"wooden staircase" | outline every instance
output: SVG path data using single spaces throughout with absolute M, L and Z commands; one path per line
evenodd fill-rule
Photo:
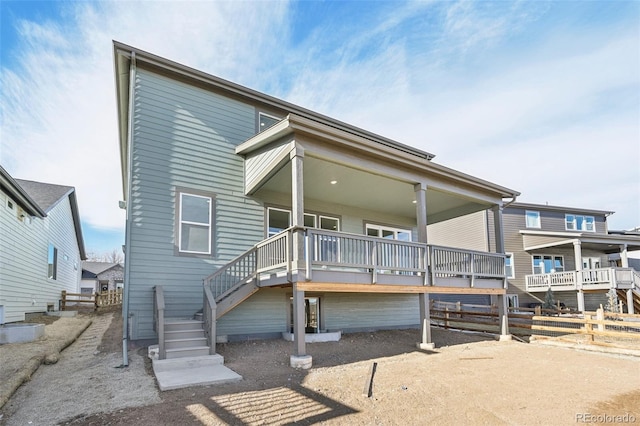
M 640 292 L 636 289 L 632 289 L 633 303 L 632 301 L 635 314 L 640 314 Z M 625 290 L 617 290 L 618 300 L 623 302 L 624 305 L 628 307 L 627 295 Z

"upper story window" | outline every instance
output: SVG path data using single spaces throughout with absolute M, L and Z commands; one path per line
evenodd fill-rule
M 565 214 L 565 224 L 566 230 L 585 231 L 591 232 L 595 232 L 595 218 L 592 216 L 575 215 L 569 214 Z
M 179 193 L 179 252 L 199 254 L 211 254 L 212 226 L 212 197 L 198 195 L 185 193 Z
M 531 211 L 527 210 L 526 213 L 526 227 L 529 228 L 541 228 L 540 213 L 539 211 Z
M 509 278 L 515 278 L 515 272 L 513 254 L 511 253 L 505 253 L 505 275 Z
M 551 273 L 560 272 L 564 272 L 564 261 L 563 256 L 553 255 L 533 255 L 532 258 L 533 273 L 536 274 Z
M 261 132 L 267 129 L 275 124 L 280 121 L 282 119 L 265 113 L 260 112 L 259 114 L 258 121 L 258 132 Z

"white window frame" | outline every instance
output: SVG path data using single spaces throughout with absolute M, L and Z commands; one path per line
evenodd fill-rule
M 555 265 L 555 261 L 558 257 L 559 258 L 561 259 L 562 267 L 562 271 L 558 271 L 556 270 L 553 272 L 564 272 L 566 267 L 565 264 L 564 257 L 563 255 L 543 254 L 534 254 L 536 255 L 531 255 L 532 263 L 532 272 L 533 274 L 537 274 L 535 270 L 536 268 L 535 258 L 537 257 L 541 258 L 542 261 L 544 261 L 544 257 L 551 257 L 553 261 L 554 267 Z M 548 273 L 553 273 L 550 271 L 543 270 L 541 273 L 547 274 Z
M 565 214 L 565 229 L 571 231 L 595 232 L 595 217 L 593 216 L 582 215 L 570 214 Z M 582 218 L 582 222 L 585 226 L 585 229 L 578 229 L 577 222 L 578 224 L 578 218 Z M 593 229 L 588 229 L 589 219 L 591 220 L 591 228 Z M 568 219 L 571 218 L 571 220 Z
M 540 229 L 541 227 L 541 216 L 539 211 L 527 210 L 525 212 L 525 224 L 527 228 L 533 228 Z M 535 223 L 530 224 L 529 218 L 529 214 L 534 214 L 537 216 L 535 220 Z
M 283 119 L 270 114 L 262 112 L 258 112 L 258 120 L 257 125 L 258 129 L 258 133 L 260 133 L 275 125 L 278 122 L 282 120 Z M 262 128 L 261 123 L 261 117 L 263 116 L 274 120 L 277 122 L 275 122 L 269 126 Z
M 49 280 L 57 280 L 58 258 L 58 249 L 54 245 L 50 243 L 48 247 L 47 255 L 48 263 L 48 270 L 47 274 Z
M 321 214 L 309 213 L 305 212 L 304 215 L 305 219 L 312 218 L 313 220 L 313 228 L 320 229 L 320 225 L 323 219 L 335 220 L 337 224 L 337 229 L 334 231 L 340 231 L 341 227 L 341 221 L 339 217 Z M 269 224 L 270 220 L 270 211 L 276 211 L 282 212 L 288 214 L 289 220 L 288 226 L 291 226 L 292 216 L 291 210 L 285 208 L 275 207 L 267 207 L 266 226 L 266 234 L 267 238 L 277 234 L 278 233 L 272 232 L 271 233 Z
M 409 237 L 409 243 L 413 237 L 411 229 L 398 228 L 384 225 L 380 225 L 369 223 L 365 223 L 365 235 L 369 236 L 368 229 L 374 229 L 379 231 L 380 235 L 383 230 L 393 232 L 393 240 L 397 240 L 398 233 L 407 233 Z M 383 238 L 385 237 L 378 236 L 378 238 Z
M 213 197 L 196 194 L 189 192 L 181 192 L 179 194 L 179 209 L 178 232 L 178 249 L 180 253 L 208 255 L 212 254 L 212 239 L 213 219 L 212 221 L 213 213 Z M 206 223 L 187 221 L 182 219 L 183 213 L 183 196 L 187 196 L 205 199 L 209 201 L 208 223 Z M 208 230 L 207 235 L 207 251 L 185 250 L 182 246 L 182 234 L 183 224 L 200 226 L 204 227 L 206 226 Z
M 515 266 L 514 257 L 513 253 L 507 253 L 509 252 L 505 253 L 505 274 L 507 273 L 506 269 L 507 265 L 507 259 L 509 259 L 510 260 L 511 274 L 507 275 L 506 274 L 507 278 L 515 278 Z

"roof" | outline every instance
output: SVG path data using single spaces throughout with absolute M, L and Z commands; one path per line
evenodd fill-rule
M 29 214 L 38 217 L 43 218 L 60 202 L 65 199 L 69 200 L 78 247 L 82 259 L 86 259 L 86 254 L 75 190 L 74 187 L 44 183 L 40 182 L 11 178 L 4 168 L 0 167 L 0 185 L 4 188 L 14 197 Z
M 53 207 L 74 191 L 74 187 L 51 184 L 33 181 L 19 179 L 15 179 L 16 181 L 29 195 L 46 213 L 50 212 Z
M 0 165 L 0 188 L 8 194 L 17 202 L 22 209 L 32 216 L 42 218 L 46 217 L 46 212 L 41 207 L 24 189 L 16 180 L 12 178 L 6 170 Z
M 526 203 L 520 202 L 516 202 L 509 205 L 509 207 L 517 208 L 530 209 L 550 211 L 557 211 L 575 213 L 580 213 L 605 216 L 608 216 L 614 213 L 613 211 L 603 210 L 599 210 L 583 208 L 560 206 L 544 204 Z
M 102 273 L 108 270 L 118 266 L 123 266 L 119 263 L 102 262 L 88 261 L 82 261 L 83 277 L 85 271 L 93 274 L 97 276 L 97 275 Z
M 376 145 L 381 150 L 395 151 L 398 155 L 412 157 L 419 162 L 429 162 L 435 155 L 376 134 L 318 113 L 217 77 L 135 48 L 113 40 L 116 90 L 117 101 L 123 192 L 126 201 L 129 177 L 128 162 L 129 149 L 128 144 L 131 130 L 129 120 L 129 92 L 131 88 L 131 74 L 139 67 L 151 68 L 171 75 L 175 78 L 185 81 L 236 97 L 252 101 L 263 106 L 286 111 L 292 116 L 296 116 L 310 123 L 314 122 L 324 127 L 348 134 L 365 141 L 369 145 Z M 519 192 L 490 183 L 439 165 L 434 165 L 434 169 L 456 180 L 460 179 L 473 182 L 496 193 L 502 194 L 503 198 L 514 198 L 520 195 Z

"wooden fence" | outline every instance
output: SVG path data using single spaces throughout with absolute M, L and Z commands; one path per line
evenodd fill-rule
M 60 304 L 60 310 L 65 310 L 71 306 L 92 305 L 96 309 L 102 307 L 113 306 L 122 304 L 123 289 L 115 289 L 117 290 L 102 291 L 104 292 L 90 294 L 82 293 L 70 293 L 66 291 L 62 291 L 62 294 Z
M 640 347 L 640 315 L 607 313 L 601 308 L 594 312 L 581 313 L 564 309 L 554 309 L 550 310 L 537 308 L 510 308 L 508 316 L 510 332 L 516 336 L 544 339 L 568 340 L 577 343 L 618 346 L 622 345 Z M 488 305 L 475 305 L 456 303 L 432 302 L 431 315 L 432 324 L 447 329 L 455 329 L 500 334 L 500 328 L 497 307 Z

